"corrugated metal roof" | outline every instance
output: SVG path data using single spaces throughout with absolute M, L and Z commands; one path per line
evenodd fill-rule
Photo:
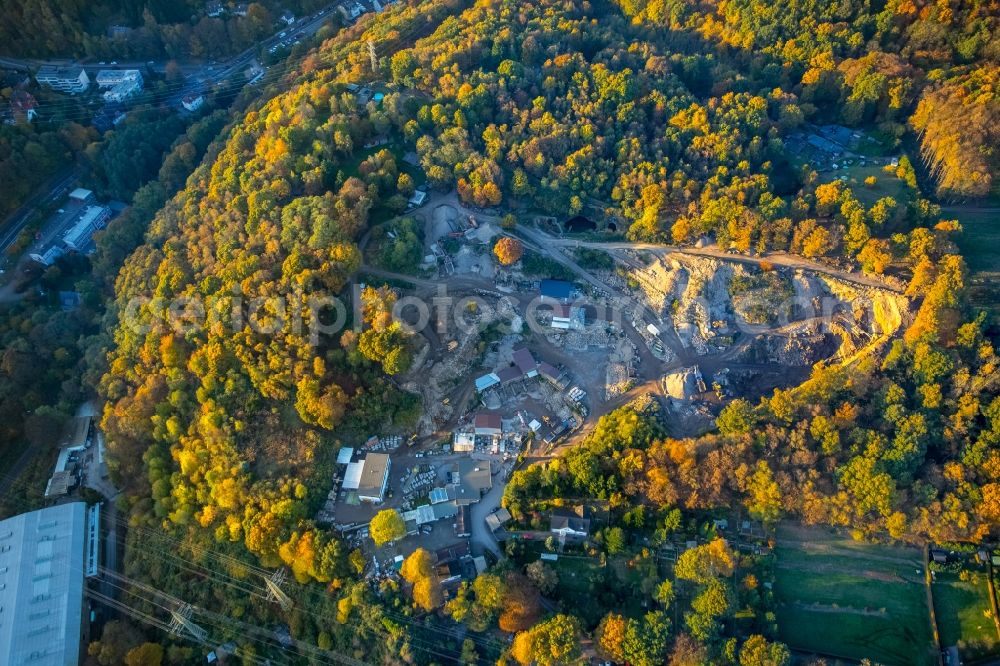
M 80 661 L 80 641 L 83 611 L 84 554 L 85 536 L 85 502 L 73 502 L 22 514 L 0 522 L 0 664 L 37 664 L 41 666 L 75 666 Z
M 568 300 L 571 296 L 573 289 L 573 284 L 561 280 L 547 279 L 543 279 L 540 284 L 540 292 L 542 296 L 562 300 Z
M 348 464 L 343 483 L 343 488 L 349 490 L 357 490 L 360 484 L 363 468 L 363 462 L 354 462 Z
M 475 381 L 476 390 L 481 392 L 494 385 L 500 382 L 499 377 L 494 373 L 490 373 L 477 378 Z

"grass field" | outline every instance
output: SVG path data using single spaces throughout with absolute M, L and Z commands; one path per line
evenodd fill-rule
M 955 212 L 944 211 L 942 215 L 945 219 L 955 218 L 960 222 L 963 228 L 963 233 L 958 237 L 957 242 L 972 272 L 1000 272 L 1000 214 L 970 210 Z
M 918 665 L 936 663 L 919 550 L 859 543 L 825 529 L 786 525 L 779 530 L 776 548 L 775 592 L 777 605 L 776 611 L 781 638 L 794 648 L 851 659 L 870 658 L 882 664 Z
M 996 653 L 1000 645 L 993 620 L 986 614 L 990 611 L 989 590 L 984 574 L 980 574 L 968 582 L 961 581 L 956 573 L 937 572 L 935 582 L 932 586 L 936 615 L 942 646 L 958 645 L 961 655 L 965 659 L 974 659 Z
M 863 167 L 856 164 L 833 171 L 826 171 L 819 174 L 819 181 L 826 183 L 843 177 L 860 202 L 869 207 L 881 198 L 888 196 L 892 197 L 901 204 L 909 200 L 909 192 L 903 182 L 893 174 L 884 171 L 882 166 L 868 164 Z M 874 176 L 876 180 L 875 186 L 869 187 L 864 184 L 865 179 L 870 176 Z
M 944 219 L 958 219 L 964 230 L 956 239 L 960 250 L 969 268 L 970 299 L 974 306 L 992 310 L 994 323 L 1000 323 L 1000 290 L 997 279 L 1000 275 L 1000 214 L 959 208 L 942 211 Z M 983 205 L 997 205 L 992 200 Z

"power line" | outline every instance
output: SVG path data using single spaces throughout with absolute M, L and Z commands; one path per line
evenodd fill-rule
M 309 59 L 326 60 L 329 65 L 335 64 L 333 55 L 319 51 L 315 48 L 293 58 L 289 57 L 269 67 L 261 78 L 254 85 L 274 83 L 286 74 L 293 71 L 300 64 Z M 161 104 L 169 98 L 173 97 L 191 85 L 190 81 L 184 80 L 165 84 L 147 98 L 147 103 L 152 105 Z M 63 121 L 87 119 L 91 115 L 89 110 L 80 110 L 77 101 L 70 99 L 46 103 L 35 108 L 42 110 L 65 108 L 73 108 L 73 113 L 63 114 Z M 417 36 L 424 31 L 425 26 L 415 25 L 416 21 L 410 21 L 402 28 L 395 28 L 397 35 L 391 38 L 383 38 L 381 43 L 397 48 L 399 43 Z M 246 81 L 239 80 L 240 72 L 235 72 L 213 86 L 218 94 L 227 94 L 245 87 L 250 84 Z M 375 46 L 375 39 L 369 38 L 366 46 L 371 54 Z M 377 59 L 372 59 L 373 74 L 379 74 Z M 353 27 L 343 27 L 343 30 L 353 29 Z
M 150 595 L 161 610 L 172 612 L 182 605 L 190 605 L 199 613 L 212 613 L 205 609 L 189 604 L 148 584 L 101 567 L 102 579 L 105 583 L 119 589 L 126 581 Z M 148 548 L 139 551 L 141 557 L 173 566 L 197 575 L 206 575 L 190 567 L 199 567 L 212 574 L 213 581 L 238 588 L 249 583 L 224 572 L 218 572 L 174 553 L 156 551 Z M 390 610 L 378 605 L 372 607 L 378 615 L 396 623 L 421 631 L 458 640 L 458 629 L 450 630 L 443 627 L 429 627 L 419 623 L 411 617 Z M 440 643 L 408 632 L 404 638 L 415 648 L 428 654 L 454 660 L 461 654 L 456 650 L 449 651 Z M 124 517 L 116 516 L 115 523 L 129 529 L 134 529 L 141 538 L 162 538 L 190 548 L 191 544 L 184 543 L 165 534 L 137 526 L 129 527 Z M 302 599 L 303 603 L 294 609 L 321 622 L 339 623 L 336 619 L 320 611 L 308 599 Z M 502 643 L 480 636 L 469 634 L 465 636 L 481 648 L 502 652 L 505 647 Z M 371 627 L 357 625 L 356 629 L 379 641 L 394 636 L 390 631 Z M 256 598 L 272 601 L 262 589 L 256 588 L 258 594 L 240 589 L 243 594 L 252 594 Z M 315 599 L 320 592 L 313 587 L 303 586 L 300 591 Z M 208 556 L 215 556 L 220 563 L 228 556 L 203 548 L 199 548 Z M 83 575 L 82 566 L 72 566 L 73 570 Z M 211 615 L 217 622 L 221 615 Z M 26 500 L 22 499 L 17 503 L 28 504 Z M 260 569 L 269 577 L 271 572 Z M 115 584 L 109 577 L 120 582 Z

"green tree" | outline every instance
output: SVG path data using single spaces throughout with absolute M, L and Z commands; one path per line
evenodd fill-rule
M 605 548 L 610 555 L 614 555 L 619 553 L 625 548 L 625 538 L 624 531 L 619 526 L 606 529 L 603 533 Z
M 739 657 L 739 666 L 785 666 L 791 662 L 791 655 L 789 650 L 784 644 L 777 642 L 769 642 L 763 636 L 755 634 L 749 637 L 740 648 Z
M 756 420 L 753 406 L 747 401 L 741 398 L 737 398 L 724 408 L 715 422 L 721 434 L 746 434 L 754 427 Z

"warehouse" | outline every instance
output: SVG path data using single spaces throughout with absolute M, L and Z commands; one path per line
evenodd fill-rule
M 80 662 L 83 624 L 85 551 L 86 547 L 86 505 L 82 502 L 74 502 L 38 510 L 0 521 L 0 664 L 29 664 L 41 666 L 75 666 Z

